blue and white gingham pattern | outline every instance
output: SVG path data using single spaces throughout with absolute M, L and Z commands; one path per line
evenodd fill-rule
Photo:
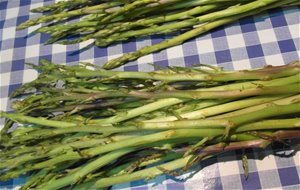
M 221 66 L 228 70 L 239 69 L 245 69 L 261 67 L 266 64 L 279 65 L 286 64 L 294 60 L 299 60 L 300 48 L 300 7 L 291 7 L 273 10 L 248 18 L 188 41 L 182 45 L 178 46 L 150 55 L 143 57 L 118 69 L 129 70 L 150 71 L 154 68 L 146 63 L 155 63 L 161 66 L 175 65 L 180 66 L 190 66 L 194 63 L 206 63 Z M 47 35 L 39 34 L 31 36 L 26 35 L 38 27 L 33 27 L 19 31 L 15 31 L 15 26 L 30 18 L 36 17 L 39 15 L 28 13 L 30 9 L 46 4 L 53 3 L 53 0 L 0 0 L 0 110 L 10 110 L 8 96 L 11 92 L 22 84 L 31 80 L 38 75 L 32 70 L 28 69 L 24 62 L 38 63 L 39 59 L 47 59 L 59 64 L 76 64 L 80 61 L 91 62 L 102 66 L 106 61 L 144 46 L 155 44 L 171 36 L 163 36 L 140 39 L 114 45 L 107 48 L 94 47 L 81 52 L 78 51 L 91 42 L 67 46 L 59 45 L 41 45 L 47 39 Z M 197 166 L 193 171 L 178 178 L 163 175 L 146 182 L 140 181 L 116 185 L 112 189 L 141 190 L 151 189 L 156 190 L 188 190 L 211 189 L 300 189 L 300 153 L 296 152 L 291 156 L 284 158 L 272 155 L 274 149 L 269 149 L 265 151 L 249 151 L 249 166 L 250 174 L 248 180 L 244 180 L 242 165 L 240 158 L 241 152 L 229 153 L 206 161 Z M 26 181 L 26 176 L 5 182 L 0 182 L 0 189 L 13 189 Z

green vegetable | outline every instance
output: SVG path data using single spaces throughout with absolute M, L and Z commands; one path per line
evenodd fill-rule
M 42 60 L 39 66 L 31 66 L 41 72 L 37 79 L 20 87 L 11 96 L 15 98 L 22 95 L 22 99 L 12 102 L 15 113 L 0 112 L 0 117 L 8 119 L 0 137 L 0 180 L 8 180 L 24 174 L 31 176 L 21 189 L 59 189 L 66 188 L 81 189 L 104 188 L 120 183 L 141 179 L 148 180 L 162 174 L 177 176 L 185 172 L 199 162 L 227 151 L 251 148 L 264 148 L 271 143 L 277 141 L 283 143 L 287 140 L 300 137 L 300 122 L 299 118 L 300 108 L 300 62 L 296 61 L 287 65 L 274 67 L 270 66 L 259 69 L 239 71 L 224 71 L 219 68 L 203 65 L 205 67 L 193 68 L 170 67 L 167 69 L 150 72 L 134 72 L 106 71 L 96 66 L 91 70 L 86 67 L 94 66 L 87 63 L 82 65 L 70 66 L 58 65 Z M 245 176 L 249 172 L 244 158 Z M 19 125 L 15 130 L 11 130 L 15 122 Z
M 42 23 L 49 23 L 49 25 L 41 27 L 34 32 L 39 33 L 47 33 L 51 34 L 45 44 L 49 44 L 57 42 L 61 44 L 70 44 L 79 43 L 93 38 L 95 46 L 106 46 L 133 38 L 141 38 L 147 36 L 161 34 L 176 35 L 172 38 L 153 45 L 144 47 L 134 52 L 130 52 L 114 59 L 110 60 L 102 66 L 106 69 L 112 69 L 118 67 L 148 54 L 160 51 L 167 48 L 181 44 L 188 40 L 198 36 L 218 27 L 231 23 L 248 16 L 255 15 L 261 12 L 274 8 L 285 6 L 291 6 L 299 4 L 296 0 L 287 0 L 283 1 L 277 0 L 240 0 L 236 1 L 228 0 L 140 0 L 131 1 L 127 0 L 118 0 L 111 2 L 106 1 L 84 0 L 65 0 L 54 4 L 36 8 L 31 12 L 44 12 L 47 14 L 37 18 L 31 19 L 20 24 L 17 28 L 19 30 Z M 73 23 L 67 21 L 79 17 L 83 18 Z M 68 36 L 76 36 L 80 36 L 69 41 Z

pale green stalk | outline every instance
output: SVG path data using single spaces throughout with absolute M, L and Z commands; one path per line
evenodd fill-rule
M 180 114 L 180 117 L 186 119 L 199 119 L 217 115 L 220 114 L 233 111 L 238 110 L 252 106 L 263 104 L 268 102 L 272 102 L 279 99 L 287 97 L 288 95 L 286 96 L 278 96 L 258 97 L 254 97 L 240 100 L 234 101 L 227 103 L 210 107 L 195 111 L 182 114 Z M 157 118 L 145 121 L 143 122 L 154 122 L 173 121 L 178 120 L 178 118 L 174 116 L 168 116 L 170 117 Z M 295 97 L 290 99 L 287 101 L 287 105 L 288 104 L 292 103 L 290 101 L 294 99 Z
M 59 178 L 55 180 L 51 180 L 51 182 L 50 183 L 46 183 L 38 187 L 37 189 L 44 190 L 54 190 L 62 188 L 68 185 L 76 183 L 82 180 L 87 175 L 94 172 L 96 170 L 101 167 L 106 165 L 124 155 L 133 151 L 135 149 L 129 148 L 127 149 L 120 149 L 104 155 L 99 156 L 98 158 L 87 163 L 81 167 L 73 173 L 68 174 L 66 177 Z
M 213 119 L 229 118 L 235 116 L 236 116 L 253 112 L 267 107 L 271 104 L 280 105 L 286 105 L 294 103 L 300 102 L 300 95 L 298 94 L 296 95 L 295 95 L 287 97 L 282 97 L 279 99 L 265 103 L 248 107 L 227 113 L 222 114 L 211 117 L 208 118 Z

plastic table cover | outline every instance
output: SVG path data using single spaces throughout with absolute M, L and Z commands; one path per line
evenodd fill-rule
M 276 65 L 286 64 L 294 60 L 299 60 L 300 46 L 300 7 L 290 7 L 267 11 L 256 16 L 246 18 L 188 41 L 183 44 L 160 52 L 145 56 L 120 68 L 120 70 L 135 71 L 149 71 L 155 69 L 147 63 L 154 63 L 163 67 L 170 65 L 190 67 L 194 63 L 203 63 L 221 66 L 228 70 L 246 69 L 262 67 L 267 64 Z M 157 36 L 140 39 L 133 39 L 129 41 L 112 45 L 106 48 L 95 47 L 82 51 L 90 42 L 67 46 L 59 45 L 50 45 L 44 46 L 43 42 L 48 38 L 46 34 L 27 35 L 39 26 L 19 31 L 14 30 L 16 26 L 27 19 L 39 16 L 39 14 L 32 14 L 28 10 L 46 4 L 52 4 L 54 0 L 0 0 L 0 110 L 11 111 L 8 95 L 19 86 L 33 79 L 38 74 L 23 64 L 27 62 L 38 64 L 39 59 L 47 59 L 55 63 L 73 65 L 81 61 L 94 63 L 101 66 L 107 61 L 124 53 L 134 51 L 139 48 L 148 45 L 155 44 L 172 36 Z M 167 175 L 163 175 L 146 182 L 138 181 L 116 185 L 111 189 L 142 190 L 150 189 L 157 190 L 188 190 L 211 189 L 300 189 L 300 153 L 281 149 L 268 148 L 264 151 L 248 150 L 249 162 L 249 178 L 245 180 L 241 159 L 241 151 L 227 153 L 200 163 L 188 173 L 176 178 Z M 14 189 L 26 181 L 26 176 L 0 183 L 0 189 Z M 287 157 L 280 156 L 280 154 L 292 154 Z M 276 151 L 276 156 L 272 155 Z

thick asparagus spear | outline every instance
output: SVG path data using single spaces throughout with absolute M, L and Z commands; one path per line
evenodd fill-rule
M 159 167 L 156 166 L 135 172 L 128 174 L 105 178 L 101 178 L 88 183 L 82 185 L 83 187 L 88 188 L 108 187 L 109 186 L 130 181 L 134 181 L 139 179 L 152 178 L 156 176 L 160 175 L 165 172 L 159 169 L 160 168 L 165 168 L 163 169 L 173 170 L 184 167 L 188 164 L 190 160 L 193 156 L 191 155 L 186 157 L 182 158 L 163 164 L 159 165 Z M 202 150 L 198 158 L 202 158 L 199 160 L 202 160 L 209 157 L 209 155 L 226 151 L 230 151 L 239 149 L 244 148 L 260 148 L 265 149 L 271 142 L 268 140 L 259 139 L 257 140 L 248 141 L 240 142 L 234 142 L 224 147 L 224 145 L 220 144 L 209 146 Z M 279 139 L 283 139 L 291 137 L 295 138 L 299 137 L 299 131 L 283 132 L 279 131 L 272 134 L 270 136 Z

